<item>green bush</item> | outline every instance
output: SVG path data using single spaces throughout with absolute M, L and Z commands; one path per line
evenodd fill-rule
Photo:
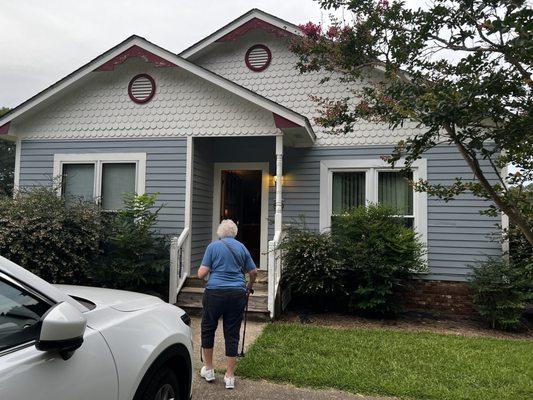
M 425 264 L 423 260 L 424 248 L 412 229 L 408 228 L 396 217 L 393 209 L 380 205 L 371 205 L 357 208 L 348 213 L 333 218 L 332 233 L 321 233 L 303 228 L 289 228 L 281 246 L 284 253 L 284 282 L 290 285 L 296 298 L 305 301 L 307 305 L 313 308 L 334 307 L 339 310 L 379 316 L 394 316 L 402 309 L 398 294 L 400 288 L 413 273 L 425 270 Z
M 61 283 L 86 284 L 88 277 L 87 272 L 100 255 L 100 246 L 104 233 L 103 223 L 99 207 L 91 202 L 76 201 L 67 207 L 63 198 L 59 197 L 52 187 L 37 187 L 27 190 L 21 189 L 14 198 L 6 196 L 0 198 L 0 254 L 50 282 Z
M 100 261 L 92 270 L 92 279 L 96 284 L 107 287 L 153 293 L 161 293 L 166 282 L 165 270 L 168 265 L 168 247 L 166 238 L 156 234 L 154 227 L 161 207 L 155 209 L 156 195 L 125 195 L 124 200 L 124 208 L 115 214 L 109 216 L 106 239 L 103 245 Z
M 424 247 L 413 230 L 405 226 L 401 220 L 395 216 L 395 209 L 379 204 L 358 207 L 343 215 L 334 217 L 332 223 L 332 238 L 338 249 L 343 268 L 347 271 L 347 278 L 346 287 L 349 292 L 348 307 L 353 311 L 365 314 L 394 317 L 402 309 L 398 296 L 398 291 L 403 284 L 413 273 L 425 270 L 425 264 L 422 257 L 425 251 Z
M 335 244 L 328 233 L 321 233 L 302 227 L 292 227 L 287 229 L 281 246 L 284 259 L 283 284 L 290 285 L 293 296 L 297 301 L 306 302 L 309 306 L 321 308 L 328 305 L 335 296 L 344 292 L 344 274 L 341 268 Z
M 492 328 L 512 330 L 520 327 L 527 302 L 533 300 L 533 263 L 529 262 L 524 264 L 512 264 L 504 260 L 490 259 L 474 268 L 470 284 L 473 291 L 473 302 L 475 308 L 483 318 L 487 320 Z

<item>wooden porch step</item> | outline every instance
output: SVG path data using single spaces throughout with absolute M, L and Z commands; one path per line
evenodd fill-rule
M 204 289 L 203 287 L 193 286 L 184 286 L 181 290 L 178 296 L 178 300 L 176 305 L 193 314 L 197 314 L 201 312 L 202 308 L 202 300 Z M 268 295 L 267 291 L 258 288 L 256 291 L 254 288 L 254 294 L 250 296 L 248 305 L 249 317 L 253 319 L 265 320 L 269 318 L 268 305 Z

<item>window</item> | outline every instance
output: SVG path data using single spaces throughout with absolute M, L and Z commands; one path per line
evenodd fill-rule
M 407 179 L 413 179 L 413 174 L 411 173 L 407 176 L 405 176 L 396 171 L 378 171 L 378 202 L 388 205 L 397 210 L 398 216 L 402 218 L 407 226 L 413 228 L 414 226 L 414 206 L 413 208 L 414 190 L 408 183 Z
M 427 172 L 426 159 L 415 161 L 410 175 L 406 176 L 398 172 L 402 165 L 398 164 L 396 169 L 391 169 L 390 165 L 380 160 L 330 160 L 321 162 L 320 230 L 326 230 L 330 229 L 332 217 L 348 211 L 351 209 L 367 203 L 385 203 L 398 211 L 398 218 L 402 218 L 406 225 L 415 229 L 425 242 L 427 235 L 427 194 L 415 192 L 406 179 L 418 180 L 426 178 Z
M 109 154 L 70 154 L 66 155 L 56 154 L 54 158 L 54 176 L 62 176 L 61 195 L 66 197 L 67 201 L 87 200 L 96 199 L 100 201 L 105 210 L 119 210 L 123 204 L 123 194 L 128 193 L 143 194 L 145 185 L 146 153 L 129 153 Z
M 365 172 L 333 172 L 332 181 L 332 214 L 337 215 L 348 211 L 351 209 L 365 204 Z
M 50 305 L 41 300 L 18 287 L 4 280 L 0 280 L 0 352 L 8 349 L 37 339 L 40 331 L 40 319 L 50 307 Z

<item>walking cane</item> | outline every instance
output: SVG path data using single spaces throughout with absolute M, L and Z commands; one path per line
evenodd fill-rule
M 250 295 L 254 293 L 253 289 L 251 289 L 247 294 L 245 309 L 244 314 L 244 320 L 243 335 L 241 353 L 237 356 L 242 357 L 246 356 L 244 352 L 245 342 L 246 328 L 247 322 L 248 304 Z

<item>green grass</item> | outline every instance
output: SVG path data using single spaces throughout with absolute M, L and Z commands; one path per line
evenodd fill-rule
M 332 329 L 289 324 L 270 324 L 238 365 L 237 375 L 254 379 L 265 379 L 318 388 L 333 388 L 366 395 L 397 396 L 403 399 L 415 399 L 484 400 L 493 399 L 504 400 L 533 399 L 533 341 L 466 337 L 432 333 L 398 331 L 382 329 Z

